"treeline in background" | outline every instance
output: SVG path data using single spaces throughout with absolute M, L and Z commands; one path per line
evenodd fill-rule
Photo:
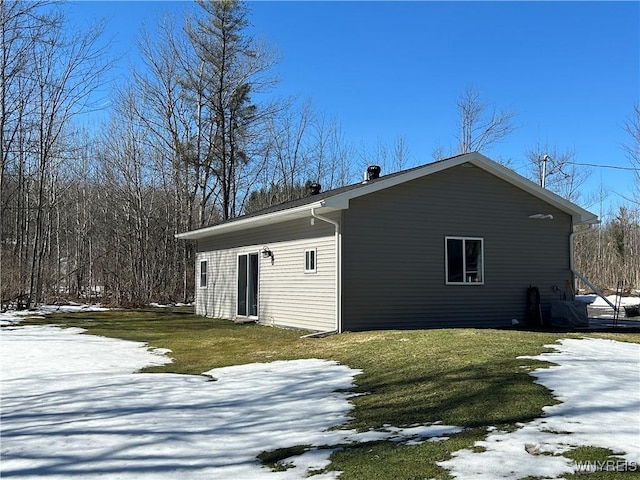
M 140 31 L 138 46 L 142 60 L 122 83 L 109 79 L 117 59 L 110 58 L 109 42 L 103 38 L 104 24 L 96 24 L 84 31 L 75 31 L 65 19 L 64 6 L 56 2 L 4 0 L 0 3 L 0 297 L 3 305 L 27 306 L 70 298 L 122 306 L 191 301 L 194 294 L 193 245 L 174 239 L 176 233 L 212 224 L 305 195 L 308 182 L 319 182 L 325 190 L 358 181 L 367 164 L 376 163 L 388 174 L 408 166 L 409 150 L 402 135 L 390 143 L 357 147 L 346 140 L 337 120 L 315 110 L 310 100 L 277 97 L 271 92 L 276 81 L 271 72 L 277 58 L 269 47 L 248 34 L 249 12 L 246 4 L 234 1 L 202 1 L 183 18 L 164 17 L 152 36 Z M 630 288 L 640 286 L 640 192 L 614 212 L 599 212 L 606 221 L 589 234 L 578 237 L 577 265 L 595 284 L 612 289 L 620 279 Z M 515 112 L 497 109 L 483 99 L 479 89 L 471 85 L 456 99 L 460 120 L 453 149 L 434 148 L 433 159 L 471 151 L 483 151 L 513 132 Z M 522 153 L 532 166 L 528 177 L 539 182 L 543 155 L 552 152 L 545 174 L 547 188 L 584 205 L 579 192 L 589 172 L 576 166 L 573 152 L 541 144 Z M 629 133 L 628 157 L 638 177 L 640 114 L 637 106 L 624 124 Z

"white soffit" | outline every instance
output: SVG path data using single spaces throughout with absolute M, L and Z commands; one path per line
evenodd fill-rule
M 233 232 L 245 230 L 249 228 L 253 228 L 270 225 L 300 218 L 311 217 L 310 209 L 315 208 L 320 213 L 328 213 L 334 209 L 327 209 L 322 207 L 324 202 L 320 201 L 311 204 L 307 204 L 296 208 L 285 209 L 266 214 L 243 218 L 212 226 L 177 234 L 175 238 L 186 240 L 195 240 Z

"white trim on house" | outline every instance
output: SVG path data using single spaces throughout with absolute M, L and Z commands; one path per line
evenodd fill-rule
M 445 244 L 444 242 L 445 253 L 444 257 L 445 263 L 445 281 L 446 285 L 471 286 L 475 286 L 484 285 L 485 281 L 484 268 L 485 263 L 484 246 L 484 238 L 480 237 L 458 236 L 445 236 Z M 458 240 L 462 241 L 462 281 L 449 281 L 449 240 Z M 467 241 L 480 241 L 480 260 L 479 271 L 471 271 L 467 268 L 466 259 L 466 250 L 465 246 Z M 478 275 L 479 280 L 475 281 L 469 278 L 471 273 Z
M 209 279 L 208 278 L 208 260 L 204 259 L 205 260 L 200 260 L 199 275 L 199 279 L 198 288 L 206 289 L 208 286 Z M 203 263 L 204 265 L 204 277 L 203 274 Z M 203 278 L 204 280 L 204 286 L 203 283 Z
M 253 216 L 244 218 L 240 217 L 232 221 L 181 233 L 175 235 L 176 238 L 186 240 L 195 240 L 232 232 L 253 228 L 310 216 L 310 210 L 313 208 L 319 208 L 323 207 L 323 201 L 313 203 L 294 208 L 286 209 L 266 214 Z M 323 209 L 323 213 L 328 213 L 329 209 Z
M 255 320 L 259 319 L 260 311 L 260 256 L 260 252 L 253 250 L 243 250 L 236 253 L 236 273 L 235 277 L 236 281 L 235 285 L 236 299 L 235 313 L 237 318 L 245 318 Z M 246 313 L 242 314 L 238 311 L 239 303 L 239 277 L 240 273 L 239 268 L 239 261 L 240 257 L 246 257 L 246 265 L 245 304 Z M 251 256 L 256 256 L 258 261 L 257 264 L 257 279 L 254 294 L 256 298 L 256 314 L 252 315 L 249 295 L 251 279 L 250 277 L 251 271 Z
M 304 250 L 304 262 L 305 260 L 304 269 L 304 274 L 312 274 L 317 273 L 317 248 L 309 248 Z

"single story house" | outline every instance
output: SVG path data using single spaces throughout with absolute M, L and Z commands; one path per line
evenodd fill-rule
M 469 153 L 380 177 L 378 167 L 368 168 L 364 182 L 324 192 L 317 187 L 309 196 L 213 226 L 178 234 L 180 239 L 197 241 L 196 270 L 196 314 L 236 320 L 254 320 L 264 324 L 329 332 L 438 327 L 499 327 L 526 320 L 528 288 L 533 285 L 539 289 L 541 311 L 547 313 L 553 299 L 573 300 L 573 236 L 577 225 L 598 223 L 596 216 L 478 153 Z

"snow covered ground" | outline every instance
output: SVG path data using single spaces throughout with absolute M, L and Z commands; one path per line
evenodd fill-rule
M 600 339 L 565 339 L 558 345 L 549 345 L 558 351 L 531 358 L 552 362 L 558 366 L 536 370 L 532 373 L 540 383 L 551 390 L 562 403 L 546 407 L 543 417 L 522 425 L 515 432 L 492 431 L 484 441 L 476 442 L 475 448 L 455 452 L 451 460 L 439 463 L 442 467 L 449 469 L 456 479 L 493 480 L 501 478 L 516 479 L 528 477 L 561 478 L 563 474 L 588 471 L 589 469 L 625 468 L 630 471 L 640 471 L 640 369 L 640 345 Z M 560 454 L 581 446 L 596 446 L 612 450 L 622 461 L 603 465 L 579 465 Z
M 333 362 L 313 359 L 234 366 L 212 370 L 201 376 L 132 373 L 145 366 L 170 362 L 165 352 L 149 350 L 144 344 L 81 334 L 81 329 L 63 329 L 53 326 L 10 326 L 0 329 L 2 410 L 1 419 L 2 436 L 0 476 L 13 478 L 82 479 L 108 478 L 129 479 L 305 479 L 309 471 L 324 468 L 334 447 L 346 443 L 388 439 L 400 442 L 436 441 L 462 429 L 439 424 L 358 433 L 352 430 L 328 430 L 349 421 L 350 393 L 337 391 L 351 388 L 358 371 Z M 274 473 L 255 458 L 260 452 L 308 444 L 308 451 L 287 461 L 293 468 Z M 336 478 L 336 472 L 312 477 L 317 479 Z
M 640 316 L 627 316 L 624 306 L 635 306 L 640 305 L 640 297 L 636 296 L 620 297 L 612 295 L 606 297 L 612 304 L 621 306 L 616 319 L 614 323 L 615 314 L 614 309 L 600 297 L 594 294 L 576 296 L 576 300 L 584 302 L 588 304 L 588 314 L 590 318 L 590 327 L 599 328 L 610 328 L 614 326 L 619 327 L 629 327 L 638 328 L 640 325 Z
M 584 302 L 597 311 L 603 308 L 603 314 L 609 314 L 613 316 L 613 309 L 600 297 L 594 294 L 587 295 L 576 295 L 576 300 Z M 615 295 L 610 295 L 606 297 L 611 303 L 625 306 L 640 305 L 640 297 L 618 297 Z M 622 308 L 621 312 L 621 316 L 624 316 L 624 311 Z
M 24 317 L 42 317 L 48 314 L 55 313 L 74 313 L 94 311 L 105 311 L 110 309 L 102 307 L 99 305 L 75 304 L 69 304 L 67 305 L 44 305 L 35 310 L 9 311 L 5 313 L 0 313 L 0 327 L 19 323 Z
M 236 366 L 212 370 L 201 376 L 132 373 L 145 366 L 169 363 L 166 353 L 138 343 L 81 334 L 81 329 L 63 329 L 53 326 L 18 326 L 15 318 L 5 314 L 0 334 L 2 458 L 0 476 L 9 478 L 148 479 L 303 479 L 312 471 L 327 466 L 332 449 L 344 443 L 386 439 L 409 443 L 440 440 L 462 429 L 439 424 L 365 432 L 329 429 L 348 422 L 351 409 L 349 390 L 358 371 L 333 362 L 312 359 Z M 556 478 L 576 470 L 576 464 L 559 454 L 584 444 L 612 449 L 632 469 L 640 460 L 640 345 L 603 340 L 571 340 L 551 346 L 557 351 L 534 357 L 558 365 L 532 372 L 538 382 L 551 389 L 562 403 L 545 408 L 545 415 L 511 433 L 494 430 L 472 450 L 461 450 L 441 465 L 458 478 L 486 479 L 535 477 Z M 290 469 L 274 473 L 255 458 L 260 452 L 308 444 L 307 452 L 286 460 Z M 311 477 L 318 480 L 337 477 L 336 471 Z
M 194 306 L 194 304 L 192 303 L 179 303 L 181 302 L 170 304 L 161 304 L 156 302 L 153 302 L 148 305 L 155 308 L 164 308 L 179 307 Z

